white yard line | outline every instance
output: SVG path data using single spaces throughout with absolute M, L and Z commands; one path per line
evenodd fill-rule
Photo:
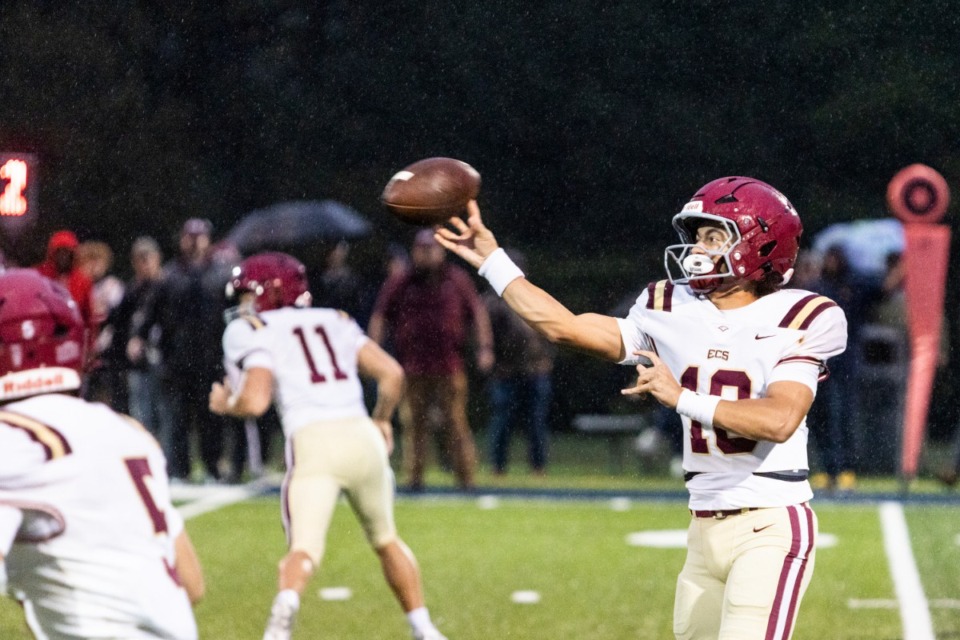
M 900 609 L 904 640 L 936 640 L 928 602 L 925 596 L 913 552 L 902 505 L 896 502 L 883 502 L 879 507 L 885 550 L 888 560 Z
M 175 499 L 189 499 L 188 503 L 177 507 L 185 521 L 195 517 L 244 500 L 262 494 L 270 488 L 269 484 L 262 481 L 256 481 L 240 486 L 183 487 L 172 488 L 171 493 Z

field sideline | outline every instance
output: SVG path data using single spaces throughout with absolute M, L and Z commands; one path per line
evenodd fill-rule
M 440 489 L 417 497 L 400 496 L 397 505 L 398 527 L 423 566 L 428 603 L 435 618 L 452 640 L 488 638 L 632 638 L 669 639 L 673 583 L 683 559 L 683 532 L 688 519 L 681 491 L 524 490 L 500 488 L 469 497 Z M 885 495 L 815 501 L 822 535 L 815 577 L 802 606 L 795 639 L 960 639 L 960 502 L 943 494 L 896 501 Z M 274 567 L 283 551 L 278 499 L 270 482 L 239 487 L 179 487 L 180 506 L 206 570 L 209 596 L 196 610 L 202 638 L 258 638 L 274 587 Z M 406 625 L 382 580 L 374 556 L 365 546 L 358 526 L 345 505 L 339 506 L 323 568 L 308 589 L 295 638 L 408 638 Z M 0 638 L 28 638 L 15 604 L 0 602 Z

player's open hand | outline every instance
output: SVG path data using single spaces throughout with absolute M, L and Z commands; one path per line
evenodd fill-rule
M 453 217 L 449 219 L 446 226 L 435 227 L 435 239 L 448 250 L 457 255 L 477 269 L 489 255 L 499 248 L 498 244 L 493 234 L 482 222 L 479 207 L 475 200 L 471 200 L 467 205 L 468 217 L 466 221 L 458 217 Z
M 211 412 L 220 415 L 226 415 L 229 411 L 229 402 L 232 391 L 226 378 L 223 383 L 213 382 L 208 399 L 208 407 Z
M 639 350 L 633 354 L 649 361 L 649 364 L 637 364 L 638 377 L 635 386 L 621 390 L 622 394 L 627 396 L 649 394 L 655 398 L 659 403 L 671 409 L 675 408 L 682 389 L 670 370 L 663 362 L 655 352 Z

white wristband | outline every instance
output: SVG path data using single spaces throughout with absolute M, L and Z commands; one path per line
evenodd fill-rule
M 679 396 L 676 408 L 677 413 L 699 423 L 704 427 L 712 427 L 714 415 L 718 404 L 722 399 L 718 396 L 698 394 L 688 389 L 684 389 Z
M 486 258 L 477 272 L 488 281 L 499 297 L 510 283 L 518 278 L 524 277 L 523 271 L 512 261 L 503 248 L 499 248 Z

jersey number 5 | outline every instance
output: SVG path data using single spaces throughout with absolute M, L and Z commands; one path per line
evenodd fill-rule
M 744 371 L 718 370 L 711 376 L 709 394 L 719 396 L 725 387 L 731 387 L 737 389 L 737 399 L 745 399 L 750 397 L 751 381 Z M 724 428 L 714 427 L 717 448 L 724 454 L 750 453 L 756 447 L 757 441 L 748 438 L 731 436 Z M 707 441 L 703 434 L 703 429 L 701 423 L 692 420 L 690 436 L 692 452 L 696 454 L 709 454 Z M 688 367 L 681 376 L 680 383 L 683 388 L 696 392 L 698 388 L 699 367 Z

